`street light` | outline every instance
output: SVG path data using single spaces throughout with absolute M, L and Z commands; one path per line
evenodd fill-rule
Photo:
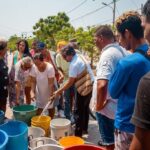
M 113 22 L 112 22 L 114 27 L 115 23 L 115 18 L 116 6 L 116 0 L 113 0 L 113 6 L 114 7 L 110 6 L 111 5 L 104 2 L 101 3 L 106 6 L 107 6 L 112 9 L 113 13 Z

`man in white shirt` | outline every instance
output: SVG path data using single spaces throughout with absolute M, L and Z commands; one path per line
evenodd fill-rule
M 70 62 L 69 71 L 69 77 L 67 81 L 65 83 L 59 90 L 55 92 L 55 97 L 59 95 L 65 90 L 72 86 L 76 81 L 79 75 L 87 68 L 87 71 L 90 73 L 91 79 L 93 78 L 91 69 L 84 61 L 81 57 L 77 55 L 74 49 L 71 45 L 67 45 L 67 46 L 63 48 L 61 53 L 62 53 L 63 58 L 68 62 Z M 88 129 L 89 113 L 89 105 L 91 97 L 91 92 L 85 96 L 83 96 L 77 91 L 76 101 L 75 112 L 75 125 L 76 123 L 75 130 L 75 135 L 81 137 L 82 137 L 82 134 L 86 132 L 86 134 Z
M 127 55 L 127 52 L 123 49 L 116 43 L 115 44 L 114 36 L 112 31 L 108 26 L 104 25 L 97 28 L 94 38 L 96 46 L 101 50 L 101 54 L 100 59 L 97 65 L 96 76 L 95 82 L 94 85 L 93 95 L 95 95 L 95 101 L 96 105 L 95 107 L 97 120 L 98 122 L 101 139 L 98 144 L 106 147 L 106 150 L 113 150 L 114 148 L 114 116 L 116 109 L 116 100 L 112 99 L 109 94 L 108 91 L 108 83 L 112 74 L 113 74 L 115 68 L 119 60 L 123 57 Z

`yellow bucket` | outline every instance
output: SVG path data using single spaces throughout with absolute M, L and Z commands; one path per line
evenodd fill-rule
M 39 127 L 45 130 L 46 135 L 44 135 L 48 137 L 50 132 L 50 124 L 51 118 L 48 116 L 36 116 L 32 118 L 31 121 L 31 126 L 34 127 Z
M 68 137 L 64 137 L 59 140 L 59 144 L 65 148 L 67 147 L 79 145 L 83 145 L 84 144 L 84 140 L 82 138 L 74 136 L 66 136 Z

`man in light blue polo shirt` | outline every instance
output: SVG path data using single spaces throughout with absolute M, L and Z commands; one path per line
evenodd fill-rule
M 109 85 L 109 90 L 110 94 L 113 98 L 118 99 L 117 106 L 117 110 L 115 118 L 115 129 L 116 127 L 115 136 L 115 146 L 116 150 L 128 150 L 132 139 L 133 137 L 134 129 L 134 125 L 130 123 L 130 120 L 133 113 L 137 88 L 139 81 L 143 75 L 147 73 L 150 69 L 150 61 L 146 58 L 144 54 L 147 53 L 148 47 L 149 46 L 145 43 L 144 36 L 143 28 L 141 25 L 141 21 L 140 17 L 138 13 L 133 11 L 130 11 L 125 13 L 118 18 L 116 22 L 116 26 L 120 37 L 119 37 L 121 45 L 127 49 L 132 49 L 134 53 L 120 60 L 117 66 L 113 75 L 110 80 Z

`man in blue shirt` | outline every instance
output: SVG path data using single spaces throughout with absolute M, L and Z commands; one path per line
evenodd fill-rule
M 111 78 L 109 84 L 109 90 L 110 94 L 114 99 L 118 99 L 117 105 L 117 109 L 115 119 L 115 129 L 116 127 L 115 136 L 115 142 L 116 140 L 115 146 L 116 150 L 128 150 L 132 139 L 133 137 L 134 129 L 134 125 L 130 123 L 130 119 L 131 119 L 134 108 L 135 99 L 137 88 L 140 78 L 150 70 L 150 61 L 146 58 L 145 54 L 146 54 L 148 49 L 148 45 L 145 43 L 144 36 L 143 28 L 141 25 L 141 21 L 140 17 L 138 13 L 133 11 L 130 11 L 125 13 L 117 19 L 116 24 L 117 29 L 119 34 L 119 38 L 121 45 L 127 49 L 132 49 L 133 52 L 134 53 L 120 60 L 116 68 L 114 73 Z

